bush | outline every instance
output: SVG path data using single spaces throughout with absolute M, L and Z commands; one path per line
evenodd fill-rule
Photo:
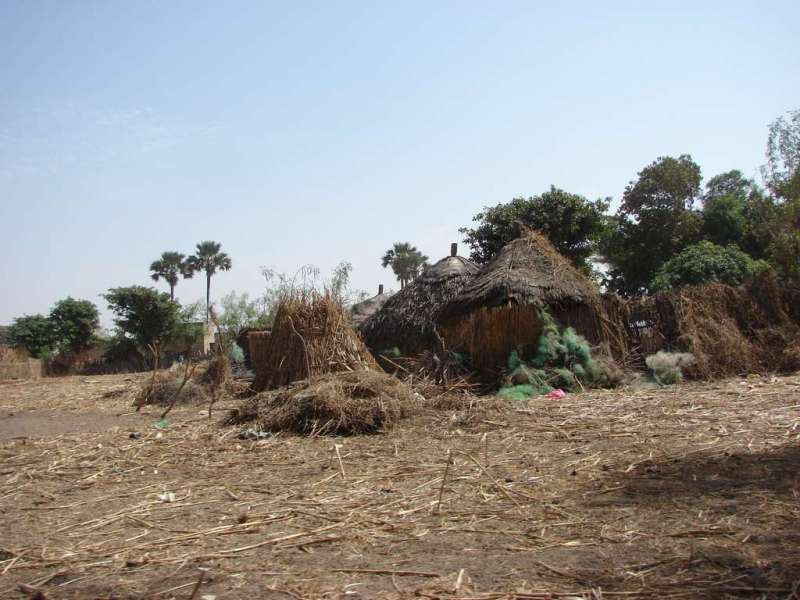
M 698 285 L 715 282 L 736 286 L 754 274 L 769 269 L 768 265 L 763 261 L 753 259 L 747 254 L 735 246 L 720 246 L 707 240 L 688 247 L 665 263 L 653 280 L 651 287 L 655 290 L 661 290 L 689 285 Z
M 647 367 L 652 371 L 655 381 L 660 385 L 664 386 L 678 383 L 683 380 L 683 372 L 682 368 L 692 365 L 695 361 L 694 355 L 687 353 L 673 353 L 660 351 L 654 355 L 648 356 L 645 360 Z

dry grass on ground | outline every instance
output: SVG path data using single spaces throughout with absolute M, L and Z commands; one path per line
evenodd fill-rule
M 130 398 L 114 391 L 137 383 L 113 376 L 0 384 L 0 420 L 10 412 L 95 413 L 138 421 L 100 433 L 82 432 L 0 441 L 0 509 L 4 518 L 0 546 L 0 598 L 27 598 L 26 590 L 40 589 L 46 598 L 399 598 L 522 599 L 566 598 L 791 598 L 800 584 L 800 376 L 688 385 L 662 390 L 620 390 L 571 395 L 561 402 L 541 398 L 502 409 L 476 399 L 468 410 L 426 409 L 384 434 L 339 438 L 280 435 L 260 442 L 237 440 L 236 429 L 217 425 L 230 401 L 207 420 L 204 407 L 176 407 L 165 430 L 154 427 L 160 409 L 150 406 L 131 416 Z M 132 425 L 142 430 L 139 441 L 127 437 Z

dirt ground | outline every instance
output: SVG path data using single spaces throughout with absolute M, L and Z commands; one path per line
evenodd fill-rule
M 218 425 L 231 400 L 215 408 L 213 419 L 199 406 L 180 406 L 159 426 L 159 409 L 151 406 L 133 414 L 130 393 L 142 378 L 126 376 L 78 377 L 0 384 L 0 598 L 138 598 L 216 600 L 235 598 L 457 598 L 461 599 L 628 598 L 800 598 L 800 375 L 681 385 L 673 388 L 601 391 L 503 406 L 473 398 L 447 409 L 427 407 L 386 434 L 345 438 L 305 438 L 284 434 L 262 441 L 238 440 L 236 429 Z

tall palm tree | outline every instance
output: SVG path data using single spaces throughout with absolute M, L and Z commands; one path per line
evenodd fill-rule
M 181 275 L 187 278 L 192 276 L 188 269 L 184 254 L 177 252 L 164 252 L 159 259 L 151 263 L 150 268 L 152 280 L 157 281 L 162 278 L 170 285 L 170 297 L 174 301 L 174 290 Z
M 221 252 L 221 244 L 213 241 L 204 241 L 197 244 L 195 253 L 187 258 L 188 271 L 191 274 L 198 271 L 204 271 L 206 275 L 207 285 L 207 292 L 206 296 L 207 304 L 206 322 L 209 318 L 210 302 L 210 291 L 211 277 L 218 271 L 227 271 L 231 269 L 232 264 L 231 260 L 226 253 Z
M 385 268 L 391 265 L 393 271 L 400 282 L 402 290 L 410 281 L 413 281 L 426 265 L 428 257 L 424 255 L 414 246 L 407 242 L 394 244 L 392 249 L 387 250 L 382 259 L 382 266 Z

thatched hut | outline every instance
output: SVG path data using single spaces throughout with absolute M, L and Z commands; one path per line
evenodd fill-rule
M 478 271 L 478 267 L 467 259 L 457 255 L 457 244 L 452 244 L 450 256 L 444 258 L 428 268 L 410 284 L 387 300 L 381 309 L 370 317 L 361 327 L 361 333 L 367 344 L 374 351 L 380 353 L 395 348 L 405 355 L 413 355 L 425 349 L 436 347 L 437 335 L 435 325 L 441 310 L 447 302 L 454 298 Z
M 296 381 L 323 374 L 344 371 L 356 371 L 381 370 L 361 339 L 351 326 L 343 308 L 336 300 L 327 295 L 313 293 L 287 297 L 279 303 L 271 332 L 263 340 L 263 348 L 256 350 L 251 341 L 252 362 L 257 376 L 252 387 L 257 391 L 280 387 Z
M 511 352 L 516 350 L 524 355 L 534 350 L 543 329 L 541 312 L 543 308 L 563 326 L 571 326 L 593 343 L 601 341 L 600 316 L 600 294 L 590 280 L 557 251 L 544 235 L 520 226 L 518 237 L 509 243 L 442 309 L 439 319 L 440 329 L 449 348 L 468 353 L 473 366 L 485 373 L 499 371 L 506 363 Z
M 358 330 L 368 318 L 380 310 L 389 298 L 384 292 L 384 286 L 381 284 L 378 289 L 378 294 L 372 297 L 355 304 L 350 309 L 351 324 Z

